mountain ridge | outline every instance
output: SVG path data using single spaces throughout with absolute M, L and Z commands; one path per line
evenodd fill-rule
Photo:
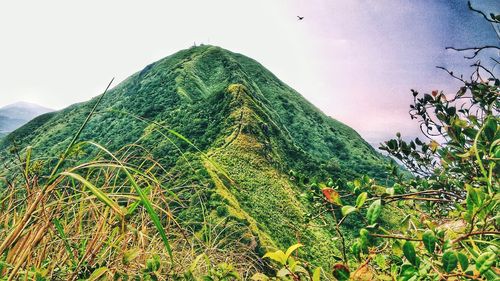
M 25 124 L 29 121 L 38 116 L 47 113 L 53 110 L 33 103 L 25 102 L 18 102 L 10 104 L 6 105 L 0 108 L 0 134 L 5 135 L 15 130 Z
M 202 209 L 197 200 L 205 200 L 210 219 L 230 221 L 245 245 L 261 255 L 269 248 L 284 248 L 297 242 L 298 237 L 309 249 L 303 253 L 318 264 L 328 264 L 340 251 L 329 243 L 335 236 L 335 230 L 310 228 L 306 222 L 315 211 L 311 183 L 332 178 L 341 186 L 344 181 L 366 174 L 384 180 L 387 160 L 378 153 L 351 128 L 327 116 L 253 59 L 213 46 L 200 46 L 180 51 L 145 67 L 114 87 L 103 98 L 98 111 L 82 133 L 81 139 L 101 143 L 114 152 L 129 144 L 142 148 L 163 166 L 172 179 L 168 184 L 174 187 L 178 186 L 187 207 L 175 213 L 180 223 L 203 236 L 207 229 L 200 225 Z M 0 141 L 0 148 L 4 150 L 15 140 L 23 147 L 29 145 L 33 147 L 32 159 L 45 158 L 45 164 L 54 163 L 98 99 L 94 97 L 91 101 L 73 105 L 60 111 L 41 115 Z M 177 138 L 180 134 L 194 143 L 196 149 L 184 140 Z M 84 150 L 88 156 L 94 151 Z M 175 131 L 177 135 L 169 134 L 170 130 Z M 197 186 L 193 190 L 185 186 Z

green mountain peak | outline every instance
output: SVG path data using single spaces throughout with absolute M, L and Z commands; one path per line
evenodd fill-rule
M 200 46 L 183 50 L 149 65 L 125 80 L 108 92 L 99 105 L 99 110 L 82 133 L 81 139 L 95 141 L 114 151 L 119 151 L 132 161 L 137 154 L 146 154 L 158 161 L 168 179 L 166 183 L 184 203 L 174 208 L 174 214 L 180 224 L 192 230 L 195 236 L 206 237 L 208 229 L 199 222 L 208 220 L 200 215 L 208 211 L 208 218 L 218 223 L 223 222 L 229 232 L 225 234 L 239 241 L 242 256 L 249 252 L 261 255 L 267 249 L 276 247 L 285 248 L 299 241 L 308 246 L 305 255 L 317 263 L 327 264 L 340 253 L 330 245 L 336 231 L 326 228 L 314 228 L 309 225 L 324 223 L 310 217 L 316 208 L 310 198 L 311 182 L 325 180 L 330 177 L 340 181 L 355 178 L 364 173 L 383 180 L 387 160 L 378 153 L 351 128 L 327 116 L 253 59 L 213 46 Z M 40 158 L 47 164 L 54 162 L 70 141 L 97 100 L 73 105 L 61 111 L 42 115 L 9 135 L 0 144 L 4 151 L 15 139 L 22 148 L 31 144 L 33 148 L 33 159 Z M 81 153 L 92 156 L 93 151 L 84 149 Z M 185 136 L 196 148 L 179 136 Z

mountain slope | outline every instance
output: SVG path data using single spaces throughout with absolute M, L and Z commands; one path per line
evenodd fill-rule
M 37 116 L 52 111 L 52 110 L 35 104 L 23 102 L 20 102 L 12 104 L 0 108 L 0 136 L 9 132 L 13 131 L 18 128 L 25 124 Z
M 308 182 L 333 178 L 340 181 L 366 174 L 383 179 L 386 160 L 379 154 L 352 129 L 324 114 L 254 60 L 214 46 L 200 46 L 181 51 L 150 65 L 127 79 L 106 94 L 99 106 L 99 110 L 82 133 L 81 139 L 95 141 L 115 152 L 131 142 L 137 145 L 130 149 L 149 154 L 160 162 L 169 176 L 168 185 L 172 186 L 185 203 L 183 208 L 177 208 L 175 214 L 181 224 L 201 237 L 211 234 L 203 220 L 223 221 L 229 232 L 227 239 L 235 239 L 261 255 L 266 249 L 276 247 L 285 248 L 299 240 L 306 245 L 303 254 L 313 261 L 327 266 L 340 251 L 330 245 L 336 231 L 327 227 L 311 227 L 325 222 L 317 218 L 309 219 L 318 208 L 304 195 L 311 191 Z M 8 136 L 0 144 L 3 151 L 15 140 L 23 146 L 32 145 L 34 158 L 57 157 L 69 142 L 95 103 L 94 99 L 88 102 L 71 106 L 58 112 L 41 115 Z M 169 133 L 170 129 L 184 136 L 194 143 L 196 149 L 177 135 Z M 83 149 L 83 154 L 92 155 L 93 150 Z M 54 162 L 55 160 L 44 160 L 47 165 Z M 294 171 L 295 178 L 289 175 L 290 169 Z

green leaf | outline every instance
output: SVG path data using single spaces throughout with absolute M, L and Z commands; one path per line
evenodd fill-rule
M 356 206 L 357 208 L 361 208 L 365 202 L 367 198 L 367 192 L 364 192 L 362 193 L 357 197 L 356 202 Z
M 355 257 L 355 258 L 359 260 L 360 258 L 361 251 L 360 248 L 360 242 L 356 241 L 351 247 L 351 251 Z
M 350 275 L 350 271 L 349 270 L 345 265 L 341 264 L 335 264 L 333 268 L 333 275 L 336 279 L 340 281 L 344 281 L 349 280 Z
M 347 206 L 342 207 L 341 211 L 343 216 L 346 216 L 353 212 L 357 211 L 357 208 L 356 208 L 352 206 L 347 205 Z
M 486 252 L 482 254 L 476 259 L 476 269 L 481 273 L 479 274 L 484 274 L 486 271 L 490 269 L 492 265 L 496 262 L 496 257 L 495 253 L 491 252 Z
M 289 270 L 286 268 L 282 268 L 276 273 L 276 277 L 281 278 L 287 277 L 286 276 L 291 274 L 290 270 Z
M 397 141 L 394 139 L 392 139 L 386 142 L 386 143 L 389 149 L 394 150 L 397 148 Z
M 475 206 L 480 207 L 482 204 L 483 198 L 481 197 L 484 197 L 482 193 L 483 193 L 481 189 L 475 188 L 467 184 L 466 185 L 468 195 L 467 193 L 468 200 L 470 197 L 470 199 Z
M 367 215 L 366 216 L 369 224 L 374 224 L 380 215 L 382 208 L 381 201 L 380 199 L 375 201 L 370 205 L 370 206 L 367 211 Z
M 295 265 L 293 271 L 296 273 L 303 273 L 305 275 L 309 275 L 309 273 L 303 266 L 299 265 Z
M 432 96 L 428 94 L 424 94 L 424 99 L 423 97 L 424 102 L 428 102 L 433 100 L 433 97 Z
M 294 251 L 300 247 L 304 246 L 303 245 L 299 243 L 293 245 L 288 248 L 285 254 L 285 262 L 287 261 L 290 256 Z
M 406 281 L 411 279 L 416 276 L 418 276 L 418 272 L 416 268 L 413 266 L 409 264 L 404 264 L 401 268 L 400 279 L 397 280 L 399 280 Z
M 448 251 L 443 254 L 442 259 L 443 268 L 446 272 L 450 273 L 452 271 L 456 268 L 458 263 L 458 259 L 457 255 L 455 251 Z
M 417 263 L 417 259 L 415 249 L 411 241 L 406 241 L 403 246 L 403 251 L 404 255 L 406 258 L 411 264 L 416 265 Z
M 263 258 L 269 258 L 277 262 L 282 265 L 285 265 L 286 261 L 287 260 L 284 252 L 280 250 L 273 252 L 269 252 L 264 255 Z
M 312 280 L 313 281 L 320 281 L 321 273 L 321 267 L 317 267 L 314 271 L 313 273 Z
M 422 240 L 425 247 L 427 251 L 431 254 L 433 254 L 435 250 L 435 247 L 437 239 L 436 238 L 434 234 L 431 230 L 426 230 L 428 231 L 425 231 L 422 237 Z
M 364 253 L 368 253 L 369 235 L 369 231 L 365 229 L 361 229 L 360 231 L 360 235 L 359 242 L 360 250 Z
M 360 237 L 363 238 L 368 239 L 369 235 L 370 235 L 369 231 L 363 228 L 364 229 L 360 229 L 359 234 L 360 232 Z
M 495 118 L 491 116 L 486 120 L 484 127 L 484 134 L 489 141 L 493 141 L 494 140 L 497 129 L 497 122 Z
M 460 252 L 456 254 L 461 268 L 464 272 L 466 271 L 469 265 L 468 257 L 464 254 Z
M 333 179 L 329 179 L 327 183 L 328 188 L 329 187 L 333 187 L 334 184 Z
M 147 272 L 155 272 L 159 270 L 161 265 L 161 259 L 159 255 L 155 254 L 150 258 L 146 260 L 146 268 Z

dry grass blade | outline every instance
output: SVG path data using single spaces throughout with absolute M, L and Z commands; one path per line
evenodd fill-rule
M 158 215 L 155 211 L 151 202 L 148 198 L 144 192 L 139 186 L 134 178 L 130 173 L 128 169 L 123 164 L 119 159 L 105 148 L 98 144 L 91 142 L 87 142 L 92 145 L 93 145 L 103 151 L 114 159 L 115 161 L 121 165 L 122 170 L 125 174 L 129 180 L 135 190 L 139 196 L 144 207 L 147 211 L 160 235 L 163 241 L 172 263 L 173 264 L 174 262 L 172 250 L 168 238 Z
M 121 207 L 114 200 L 110 199 L 107 195 L 94 185 L 90 182 L 85 179 L 81 176 L 77 174 L 69 172 L 62 172 L 61 175 L 70 177 L 80 182 L 86 187 L 102 202 L 108 206 L 116 212 L 119 216 L 123 218 L 125 214 Z
M 56 165 L 55 166 L 45 186 L 39 193 L 36 200 L 31 206 L 25 213 L 23 218 L 12 231 L 3 242 L 0 246 L 0 255 L 9 247 L 11 243 L 15 241 L 19 236 L 21 232 L 26 226 L 30 220 L 33 213 L 38 207 L 38 205 L 47 194 L 54 187 L 54 183 L 60 178 L 56 174 L 60 167 L 64 161 L 67 155 L 74 145 L 85 127 L 94 113 L 97 107 L 104 96 L 113 82 L 114 78 L 113 78 L 108 85 L 106 89 L 102 95 L 101 95 L 84 122 L 78 131 L 75 135 Z

